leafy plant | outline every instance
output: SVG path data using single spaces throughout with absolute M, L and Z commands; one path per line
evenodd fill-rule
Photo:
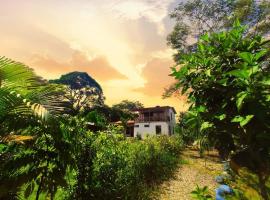
M 258 35 L 251 37 L 245 35 L 246 28 L 236 21 L 232 29 L 224 32 L 203 35 L 200 39 L 198 46 L 195 52 L 182 55 L 177 61 L 180 65 L 173 68 L 172 74 L 178 81 L 178 86 L 182 91 L 183 94 L 187 95 L 191 106 L 188 112 L 195 112 L 197 118 L 201 120 L 200 129 L 208 139 L 214 143 L 220 154 L 223 159 L 228 157 L 231 151 L 235 151 L 235 155 L 245 154 L 247 159 L 245 160 L 232 156 L 232 159 L 241 167 L 245 166 L 258 175 L 261 181 L 261 194 L 265 200 L 267 197 L 265 183 L 269 176 L 270 169 L 269 158 L 269 149 L 270 139 L 268 135 L 270 129 L 269 125 L 270 115 L 269 111 L 270 105 L 269 97 L 270 93 L 269 78 L 270 80 L 269 54 L 269 42 Z
M 195 190 L 191 192 L 191 194 L 193 198 L 193 199 L 202 200 L 211 200 L 213 199 L 209 192 L 208 188 L 209 187 L 205 186 L 201 188 L 197 185 Z

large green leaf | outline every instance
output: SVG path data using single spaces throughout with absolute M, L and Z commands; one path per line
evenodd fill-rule
M 248 52 L 242 52 L 240 53 L 239 54 L 240 59 L 241 58 L 246 62 L 250 64 L 254 63 L 253 62 L 254 56 L 252 53 Z
M 254 59 L 257 61 L 262 57 L 268 52 L 267 50 L 263 50 L 255 54 Z
M 248 92 L 244 91 L 241 92 L 237 94 L 236 105 L 238 110 L 240 110 L 242 107 L 244 99 L 248 96 Z
M 239 116 L 235 116 L 231 121 L 231 122 L 235 122 L 240 124 L 241 127 L 243 127 L 251 121 L 251 119 L 255 116 L 253 115 L 241 116 L 237 115 Z
M 213 127 L 213 123 L 209 122 L 204 122 L 201 124 L 200 131 L 201 131 L 205 130 L 209 128 Z
M 239 78 L 248 79 L 250 75 L 250 71 L 247 69 L 235 69 L 237 70 L 233 70 L 227 73 L 227 74 L 232 75 Z

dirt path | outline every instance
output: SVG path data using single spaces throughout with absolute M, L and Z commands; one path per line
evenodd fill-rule
M 204 186 L 208 186 L 212 192 L 217 186 L 214 179 L 216 175 L 220 174 L 222 170 L 222 164 L 218 160 L 216 152 L 209 152 L 205 159 L 204 158 L 200 158 L 197 151 L 190 148 L 187 148 L 181 156 L 183 163 L 176 171 L 174 177 L 170 180 L 163 183 L 160 189 L 160 193 L 159 200 L 188 200 L 192 199 L 190 194 L 195 188 L 197 183 L 200 187 Z

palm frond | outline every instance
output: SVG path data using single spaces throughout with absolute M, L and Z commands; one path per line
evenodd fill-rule
M 15 90 L 20 90 L 21 93 L 27 89 L 38 85 L 38 78 L 34 73 L 32 69 L 23 64 L 4 57 L 0 57 L 0 88 L 6 87 Z

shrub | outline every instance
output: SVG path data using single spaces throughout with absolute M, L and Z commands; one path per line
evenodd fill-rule
M 79 184 L 85 184 L 85 193 L 73 196 L 73 198 L 79 199 L 84 197 L 88 199 L 146 199 L 148 191 L 145 189 L 153 184 L 163 179 L 167 174 L 172 172 L 178 161 L 178 154 L 182 147 L 182 141 L 177 137 L 170 137 L 164 136 L 152 138 L 148 138 L 144 140 L 130 139 L 125 139 L 122 135 L 101 132 L 94 136 L 95 140 L 89 147 L 95 154 L 92 161 L 92 166 L 87 166 L 86 181 Z
M 210 194 L 209 190 L 207 186 L 205 186 L 201 188 L 197 185 L 195 190 L 191 192 L 191 194 L 193 198 L 193 199 L 200 200 L 211 200 L 213 199 L 211 195 Z

